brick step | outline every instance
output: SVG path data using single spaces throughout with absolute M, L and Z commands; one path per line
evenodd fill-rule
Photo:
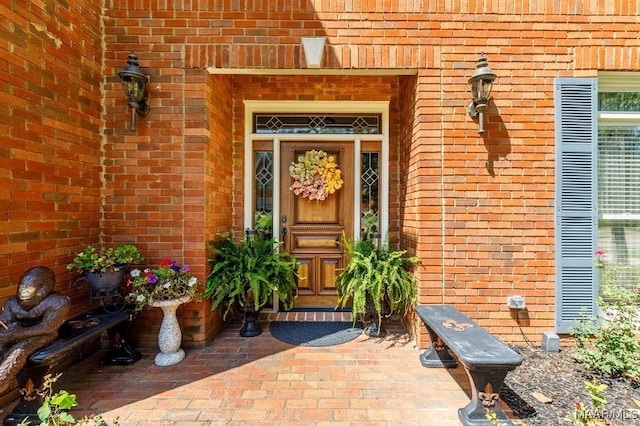
M 291 311 L 289 312 L 265 312 L 260 314 L 259 319 L 261 321 L 352 321 L 353 319 L 351 312 L 321 311 Z

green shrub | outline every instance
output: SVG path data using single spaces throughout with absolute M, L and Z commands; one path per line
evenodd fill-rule
M 610 376 L 624 376 L 634 380 L 640 379 L 640 361 L 638 357 L 640 350 L 640 288 L 623 283 L 619 279 L 621 272 L 620 265 L 606 263 L 599 259 L 597 265 L 602 271 L 603 280 L 600 297 L 598 303 L 601 313 L 599 318 L 586 318 L 580 321 L 571 333 L 575 336 L 578 350 L 574 356 L 587 367 L 597 370 Z

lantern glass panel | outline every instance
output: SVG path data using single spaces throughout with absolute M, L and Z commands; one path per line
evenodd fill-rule
M 481 80 L 477 80 L 472 82 L 471 86 L 472 94 L 472 98 L 474 102 L 478 102 L 480 100 L 479 91 L 481 83 Z
M 483 101 L 487 101 L 489 98 L 491 93 L 493 80 L 488 79 L 480 79 L 478 83 L 479 89 L 479 94 L 478 92 L 479 100 Z
M 145 82 L 131 77 L 123 77 L 122 84 L 123 90 L 127 99 L 137 101 L 141 101 L 144 97 Z

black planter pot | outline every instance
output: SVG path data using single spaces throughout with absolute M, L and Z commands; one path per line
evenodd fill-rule
M 369 301 L 367 305 L 367 312 L 365 316 L 366 317 L 364 322 L 365 324 L 364 332 L 366 336 L 373 337 L 383 337 L 386 335 L 386 331 L 382 328 L 382 324 L 377 321 L 379 317 L 374 304 L 372 301 Z M 388 309 L 386 302 L 383 308 L 382 316 L 386 316 Z
M 364 329 L 364 334 L 370 337 L 384 337 L 386 334 L 386 332 L 378 322 L 378 317 L 376 312 L 371 312 L 366 316 L 368 317 L 367 324 Z
M 254 337 L 260 335 L 262 332 L 262 328 L 257 324 L 258 312 L 255 311 L 254 300 L 253 292 L 249 289 L 247 289 L 247 295 L 244 310 L 244 322 L 243 326 L 240 331 L 240 337 Z
M 375 321 L 371 321 L 365 328 L 364 331 L 365 335 L 369 336 L 370 337 L 383 337 L 386 335 L 386 331 L 380 326 L 379 328 L 377 320 L 373 320 Z
M 124 266 L 118 270 L 112 270 L 101 273 L 85 271 L 88 280 L 92 290 L 97 295 L 108 295 L 119 291 L 120 287 L 122 284 L 126 272 Z
M 258 314 L 251 309 L 251 313 L 248 309 L 245 309 L 244 318 L 244 322 L 243 326 L 240 331 L 240 336 L 245 337 L 254 337 L 259 335 L 262 333 L 262 329 L 257 323 Z

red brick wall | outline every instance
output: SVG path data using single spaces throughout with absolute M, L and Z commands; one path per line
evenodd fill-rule
M 300 46 L 300 36 L 327 35 L 323 69 L 357 69 L 410 68 L 419 70 L 415 82 L 405 78 L 400 104 L 404 108 L 399 121 L 403 131 L 399 166 L 402 188 L 396 199 L 401 213 L 400 229 L 404 247 L 414 250 L 424 260 L 419 270 L 422 303 L 453 303 L 508 340 L 523 341 L 520 326 L 531 337 L 553 328 L 554 302 L 553 193 L 554 189 L 553 78 L 561 76 L 595 75 L 597 70 L 638 70 L 638 2 L 622 5 L 586 2 L 528 2 L 514 4 L 398 1 L 372 4 L 300 3 L 281 13 L 268 15 L 269 4 L 257 5 L 251 13 L 244 13 L 245 4 L 210 13 L 213 34 L 196 37 L 185 46 L 184 59 L 186 67 L 299 69 L 306 66 Z M 468 81 L 480 52 L 485 51 L 498 78 L 487 116 L 487 132 L 481 137 L 477 132 L 477 124 L 465 114 L 469 100 Z M 529 309 L 518 319 L 506 307 L 507 295 L 525 294 Z M 288 90 L 306 90 L 292 85 Z M 235 223 L 242 217 L 238 210 Z M 285 88 L 272 88 L 278 93 Z
M 234 190 L 233 135 L 232 131 L 233 113 L 233 85 L 232 78 L 228 76 L 208 76 L 207 81 L 205 98 L 208 121 L 206 129 L 208 141 L 205 156 L 205 191 L 206 197 L 205 230 L 205 241 L 213 242 L 219 239 L 221 235 L 226 235 L 234 225 L 231 205 L 236 194 Z M 222 322 L 217 313 L 212 312 L 208 303 L 204 312 L 207 317 L 204 332 L 205 341 L 209 341 L 222 327 Z M 210 256 L 210 250 L 206 254 Z
M 44 265 L 53 269 L 57 277 L 56 289 L 70 295 L 74 303 L 73 314 L 83 309 L 88 303 L 87 288 L 73 288 L 71 281 L 76 275 L 66 270 L 72 252 L 80 246 L 99 243 L 101 231 L 102 161 L 101 109 L 102 57 L 100 3 L 90 0 L 79 0 L 72 2 L 1 2 L 0 7 L 0 157 L 0 305 L 15 292 L 19 277 L 29 267 Z
M 156 267 L 163 258 L 172 257 L 182 264 L 187 264 L 204 286 L 209 269 L 207 260 L 210 256 L 209 242 L 217 239 L 219 234 L 228 232 L 232 225 L 231 204 L 233 196 L 231 127 L 232 99 L 230 95 L 231 83 L 229 78 L 210 75 L 201 69 L 183 70 L 162 75 L 163 70 L 148 68 L 140 54 L 141 68 L 150 75 L 152 109 L 149 116 L 138 120 L 138 132 L 132 132 L 120 123 L 108 122 L 107 127 L 112 126 L 113 142 L 105 150 L 107 156 L 113 158 L 106 167 L 110 177 L 105 190 L 105 209 L 109 212 L 102 224 L 106 238 L 115 242 L 124 239 L 135 242 L 143 252 L 146 264 Z M 208 300 L 182 305 L 180 314 L 184 347 L 203 347 L 223 325 L 219 318 L 211 312 Z M 144 310 L 136 321 L 133 334 L 137 345 L 141 347 L 154 347 L 157 343 L 157 335 L 161 317 L 160 310 Z M 118 111 L 122 109 L 120 104 L 126 105 L 124 98 L 115 96 L 107 111 Z
M 463 60 L 477 57 L 462 54 L 453 48 L 443 49 L 441 67 L 443 71 L 442 134 L 442 193 L 444 225 L 441 243 L 443 273 L 442 290 L 438 295 L 445 304 L 454 304 L 485 327 L 511 341 L 523 341 L 522 329 L 533 340 L 539 341 L 541 333 L 553 329 L 555 303 L 554 250 L 554 140 L 553 77 L 572 74 L 567 58 L 558 51 L 553 60 L 542 60 L 546 48 L 540 49 L 541 60 L 537 61 L 536 47 L 531 47 L 533 61 L 517 62 L 519 48 L 496 48 L 488 49 L 490 65 L 498 75 L 493 96 L 485 115 L 486 133 L 477 134 L 477 123 L 465 114 L 470 98 L 463 90 L 471 71 L 460 66 Z M 523 312 L 509 310 L 505 302 L 510 295 L 525 295 L 528 309 Z M 509 36 L 508 26 L 502 26 L 502 34 Z
M 553 78 L 561 76 L 594 76 L 598 70 L 638 71 L 640 2 L 535 1 L 523 2 L 388 1 L 384 2 L 225 2 L 139 2 L 131 0 L 106 0 L 102 22 L 97 2 L 79 1 L 69 4 L 62 2 L 17 2 L 0 6 L 0 115 L 0 162 L 0 224 L 0 301 L 14 293 L 18 276 L 28 267 L 42 263 L 55 269 L 62 290 L 74 297 L 77 312 L 86 302 L 86 289 L 74 289 L 64 266 L 85 244 L 135 242 L 151 264 L 168 255 L 192 266 L 203 281 L 206 276 L 207 241 L 231 227 L 241 227 L 241 160 L 242 128 L 237 127 L 244 99 L 366 99 L 371 93 L 399 105 L 391 117 L 402 149 L 391 150 L 399 182 L 390 195 L 403 245 L 420 255 L 421 303 L 453 303 L 508 340 L 522 340 L 519 325 L 531 337 L 553 328 L 554 287 L 553 250 Z M 299 37 L 327 35 L 323 70 L 359 70 L 372 76 L 286 76 L 208 75 L 207 66 L 231 70 L 300 69 L 306 67 Z M 142 69 L 150 75 L 151 115 L 139 121 L 139 130 L 133 134 L 127 128 L 129 113 L 117 76 L 131 50 L 139 55 Z M 478 136 L 476 123 L 465 114 L 469 98 L 468 80 L 480 52 L 485 50 L 497 78 L 484 136 Z M 193 304 L 183 308 L 182 317 L 189 330 L 187 344 L 197 345 L 210 338 L 220 324 L 204 305 Z M 525 294 L 528 303 L 527 318 L 514 319 L 504 305 L 508 294 Z M 417 77 L 373 77 L 381 69 L 416 70 Z M 215 156 L 217 152 L 231 153 L 229 165 Z M 250 94 L 241 82 L 255 89 Z

